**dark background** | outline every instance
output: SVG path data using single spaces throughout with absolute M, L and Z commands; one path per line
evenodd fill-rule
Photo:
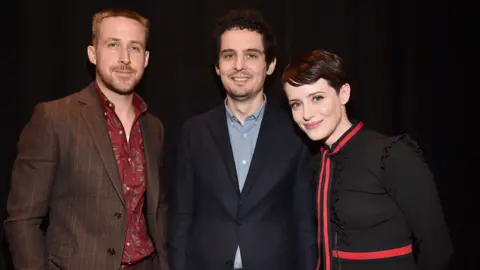
M 9 2 L 4 12 L 13 19 L 5 19 L 3 37 L 4 65 L 9 68 L 3 81 L 4 94 L 0 101 L 3 118 L 2 161 L 0 165 L 0 209 L 4 209 L 9 186 L 11 166 L 16 154 L 15 146 L 20 132 L 30 117 L 35 103 L 65 96 L 81 89 L 92 80 L 86 50 L 90 43 L 92 15 L 105 7 L 131 7 L 151 19 L 151 32 L 149 44 L 151 55 L 144 79 L 140 87 L 140 93 L 148 103 L 150 111 L 161 118 L 166 128 L 166 158 L 167 178 L 171 178 L 179 129 L 187 118 L 207 110 L 221 103 L 223 99 L 211 60 L 211 36 L 215 18 L 233 7 L 251 7 L 260 9 L 277 33 L 280 50 L 274 83 L 266 90 L 270 100 L 284 102 L 284 96 L 277 78 L 290 57 L 299 52 L 316 48 L 328 49 L 342 56 L 349 65 L 353 95 L 349 107 L 350 116 L 364 121 L 368 126 L 388 134 L 408 133 L 420 144 L 435 176 L 456 251 L 452 269 L 463 269 L 468 263 L 465 235 L 466 223 L 465 211 L 467 178 L 459 174 L 457 147 L 448 136 L 453 101 L 449 92 L 448 48 L 449 32 L 448 5 L 441 1 L 389 0 L 300 0 L 228 1 L 176 0 L 171 2 L 147 0 L 123 1 L 92 0 L 76 1 L 21 1 Z M 0 256 L 0 269 L 9 269 L 9 255 L 4 241 Z M 0 210 L 0 223 L 4 218 L 5 212 Z

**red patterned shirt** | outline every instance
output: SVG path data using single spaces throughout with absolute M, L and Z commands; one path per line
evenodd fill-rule
M 135 93 L 132 102 L 136 112 L 136 116 L 130 134 L 128 143 L 123 126 L 116 114 L 114 104 L 110 102 L 97 86 L 96 88 L 104 106 L 102 106 L 107 124 L 119 173 L 122 183 L 127 209 L 127 230 L 122 260 L 123 263 L 134 263 L 153 253 L 154 249 L 152 242 L 147 233 L 146 226 L 145 217 L 142 211 L 145 199 L 146 181 L 145 163 L 141 130 L 138 118 L 147 111 L 147 104 Z

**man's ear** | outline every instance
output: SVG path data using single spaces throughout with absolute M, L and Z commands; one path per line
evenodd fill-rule
M 276 66 L 276 58 L 274 58 L 267 68 L 267 75 L 271 75 L 274 71 Z
M 91 45 L 87 47 L 87 53 L 89 60 L 92 64 L 96 65 L 96 56 L 95 47 Z
M 144 68 L 146 68 L 148 66 L 150 53 L 151 52 L 147 51 L 145 53 L 145 61 Z

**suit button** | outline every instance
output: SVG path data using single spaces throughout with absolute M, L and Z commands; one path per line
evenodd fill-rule
M 114 255 L 115 253 L 115 249 L 113 248 L 108 248 L 107 250 L 110 255 Z
M 236 221 L 238 225 L 242 225 L 243 223 L 244 222 L 240 219 L 237 219 Z
M 122 215 L 121 213 L 117 212 L 113 215 L 118 219 L 120 219 Z
M 228 265 L 233 267 L 234 265 L 233 261 L 231 260 L 230 260 L 226 262 L 226 265 Z

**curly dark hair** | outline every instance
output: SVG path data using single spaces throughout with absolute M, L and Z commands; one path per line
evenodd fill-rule
M 235 9 L 228 12 L 228 13 L 218 19 L 213 35 L 215 46 L 214 61 L 216 66 L 218 67 L 219 54 L 221 45 L 221 36 L 227 31 L 233 29 L 238 29 L 242 30 L 244 29 L 256 32 L 262 35 L 263 39 L 264 50 L 267 66 L 268 67 L 276 57 L 277 51 L 276 38 L 269 24 L 264 19 L 259 11 L 251 9 Z

